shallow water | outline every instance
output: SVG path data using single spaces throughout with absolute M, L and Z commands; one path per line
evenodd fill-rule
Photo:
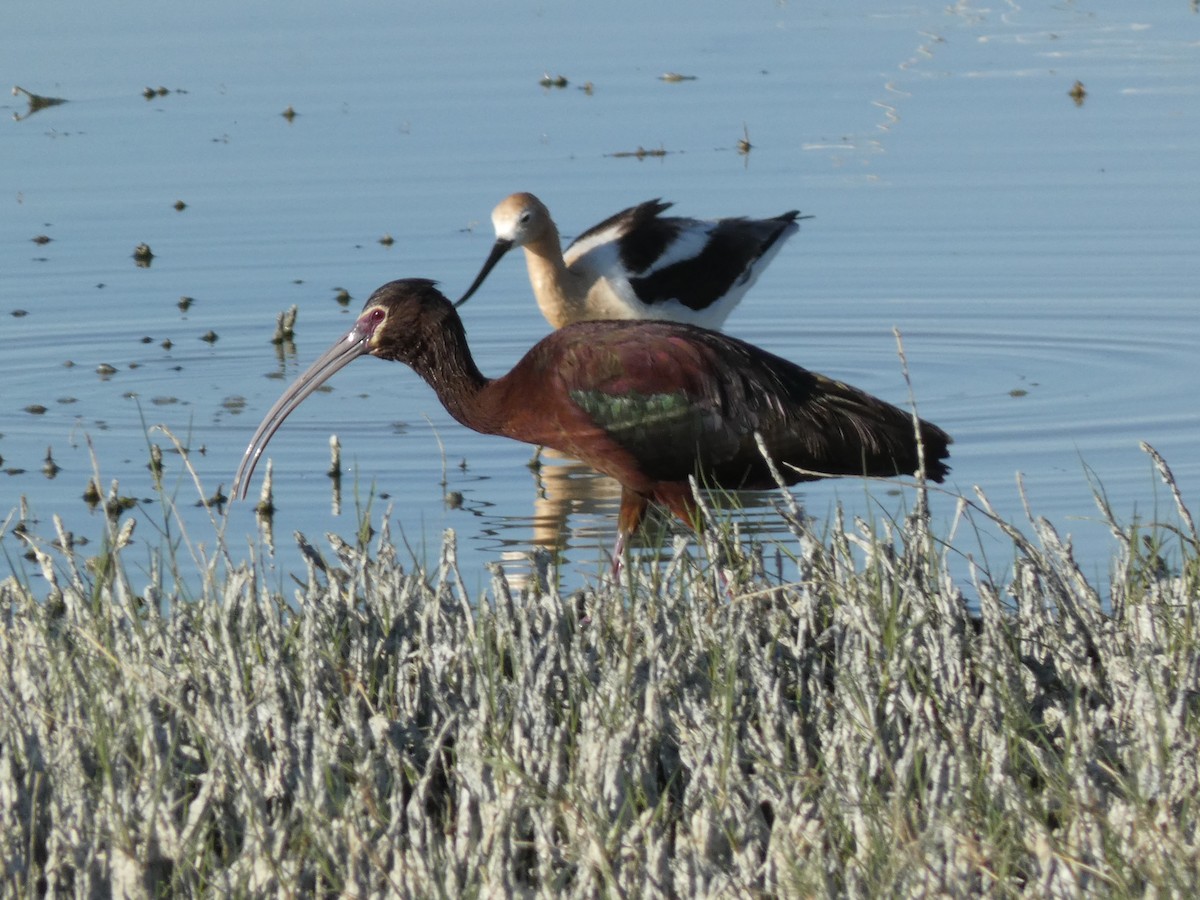
M 491 244 L 490 207 L 515 189 L 539 193 L 568 237 L 627 204 L 662 195 L 684 215 L 771 215 L 796 207 L 812 214 L 726 325 L 729 332 L 899 404 L 907 398 L 892 328 L 901 331 L 920 413 L 954 434 L 952 492 L 981 486 L 1010 519 L 1023 516 L 1014 476 L 1022 472 L 1033 510 L 1072 535 L 1086 570 L 1103 577 L 1112 548 L 1091 497 L 1090 470 L 1121 518 L 1165 516 L 1170 506 L 1137 442 L 1156 445 L 1192 497 L 1198 485 L 1199 246 L 1200 18 L 1184 3 L 1135 10 L 1111 1 L 1053 7 L 836 4 L 492 5 L 393 9 L 392 5 L 212 4 L 188 10 L 129 3 L 116 13 L 72 1 L 53 8 L 21 2 L 4 42 L 8 77 L 29 90 L 70 101 L 28 115 L 25 97 L 5 98 L 19 120 L 0 123 L 0 379 L 0 522 L 26 498 L 30 531 L 50 541 L 54 513 L 77 535 L 97 541 L 102 519 L 80 500 L 96 459 L 103 486 L 147 501 L 133 513 L 148 560 L 164 521 L 149 474 L 147 425 L 164 424 L 189 446 L 206 495 L 227 484 L 254 425 L 290 379 L 342 332 L 373 287 L 398 276 L 436 277 L 453 297 L 469 283 Z M 539 484 L 526 447 L 462 430 L 408 370 L 364 359 L 297 411 L 273 441 L 280 573 L 301 567 L 290 532 L 352 534 L 367 494 L 421 559 L 433 559 L 445 528 L 455 528 L 465 572 L 481 584 L 483 562 L 505 558 L 515 574 L 532 543 L 567 541 L 565 579 L 574 583 L 601 569 L 616 515 L 615 487 L 580 468 L 549 460 Z M 499 374 L 548 329 L 531 299 L 522 262 L 507 258 L 463 313 L 481 369 Z M 796 496 L 819 518 L 840 501 L 861 514 L 894 515 L 912 502 L 909 493 L 852 480 L 805 486 Z M 212 529 L 176 456 L 168 451 L 166 473 L 192 538 L 212 548 Z M 235 551 L 258 531 L 248 504 L 229 507 L 226 535 Z M 330 433 L 343 443 L 342 500 L 335 516 L 327 470 Z M 300 310 L 295 347 L 272 347 L 275 316 L 295 303 Z M 1001 571 L 1012 548 L 985 533 L 963 543 Z M 778 535 L 769 507 L 758 506 L 745 521 Z M 613 156 L 642 147 L 669 151 L 648 160 Z M 156 254 L 148 269 L 130 258 L 141 241 Z M 566 75 L 568 88 L 541 88 L 542 73 Z M 934 504 L 939 523 L 952 520 L 952 497 Z M 1078 79 L 1088 92 L 1080 107 L 1067 94 Z M 658 78 L 668 70 L 696 77 L 676 84 Z M 42 474 L 48 446 L 61 471 Z

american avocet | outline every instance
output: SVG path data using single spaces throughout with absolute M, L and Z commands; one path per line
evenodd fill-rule
M 718 329 L 786 239 L 798 230 L 799 212 L 794 210 L 770 219 L 728 218 L 709 220 L 661 216 L 672 205 L 655 199 L 624 210 L 584 232 L 563 253 L 558 230 L 546 206 L 531 193 L 516 193 L 501 201 L 491 214 L 497 240 L 474 282 L 455 305 L 462 305 L 476 290 L 502 256 L 514 247 L 523 247 L 535 298 L 544 316 L 555 329 L 576 321 L 603 319 L 667 319 Z

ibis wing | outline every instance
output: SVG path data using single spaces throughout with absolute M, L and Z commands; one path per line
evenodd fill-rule
M 771 434 L 788 432 L 789 406 L 802 405 L 813 376 L 782 360 L 764 365 L 756 356 L 762 352 L 714 333 L 675 323 L 647 322 L 632 326 L 598 321 L 563 328 L 546 340 L 555 346 L 555 364 L 542 368 L 549 396 L 566 397 L 556 416 L 557 433 L 549 441 L 586 460 L 615 455 L 636 461 L 639 472 L 654 481 L 681 481 L 700 470 L 719 472 L 729 481 L 741 482 L 747 459 L 761 461 L 752 436 L 756 430 Z M 774 368 L 780 367 L 795 383 L 783 383 Z
M 656 481 L 680 481 L 700 471 L 724 487 L 768 487 L 773 483 L 754 436 L 761 433 L 771 456 L 791 482 L 831 474 L 893 475 L 914 472 L 919 464 L 913 416 L 855 388 L 807 370 L 737 339 L 679 323 L 646 322 L 636 325 L 596 322 L 562 328 L 539 346 L 552 345 L 554 364 L 540 367 L 559 398 L 559 433 L 582 435 L 553 444 L 588 461 L 614 456 L 635 461 L 641 474 Z M 931 477 L 941 480 L 948 437 L 934 426 L 920 423 Z

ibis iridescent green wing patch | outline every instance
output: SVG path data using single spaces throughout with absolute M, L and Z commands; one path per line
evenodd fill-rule
M 648 446 L 661 442 L 695 446 L 701 437 L 703 424 L 701 411 L 687 395 L 681 392 L 645 394 L 634 392 L 622 395 L 613 395 L 597 390 L 576 389 L 570 392 L 571 399 L 598 425 L 602 427 L 613 439 L 626 448 Z

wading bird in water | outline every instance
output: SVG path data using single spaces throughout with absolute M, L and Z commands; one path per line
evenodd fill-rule
M 728 489 L 768 489 L 777 485 L 755 439 L 758 434 L 788 484 L 834 475 L 888 476 L 917 473 L 923 451 L 926 478 L 939 482 L 946 476 L 949 436 L 939 428 L 849 385 L 821 376 L 733 337 L 682 323 L 601 321 L 580 323 L 554 331 L 530 349 L 508 374 L 492 379 L 481 374 L 471 356 L 463 324 L 449 301 L 426 279 L 392 281 L 373 292 L 353 326 L 285 391 L 255 430 L 235 477 L 233 495 L 244 498 L 252 472 L 271 437 L 294 409 L 338 370 L 363 354 L 405 363 L 431 386 L 450 415 L 474 431 L 555 448 L 616 479 L 622 485 L 617 559 L 629 534 L 637 529 L 650 503 L 662 504 L 690 527 L 698 526 L 689 476 L 697 476 L 703 484 Z
M 731 218 L 708 220 L 661 216 L 672 205 L 654 199 L 617 213 L 581 235 L 563 252 L 557 227 L 545 205 L 531 193 L 514 193 L 496 206 L 491 216 L 497 240 L 475 280 L 455 305 L 462 305 L 477 289 L 497 263 L 513 247 L 523 247 L 534 295 L 545 318 L 556 328 L 579 321 L 602 319 L 665 319 L 718 329 L 787 239 L 798 230 L 798 210 L 767 219 Z

